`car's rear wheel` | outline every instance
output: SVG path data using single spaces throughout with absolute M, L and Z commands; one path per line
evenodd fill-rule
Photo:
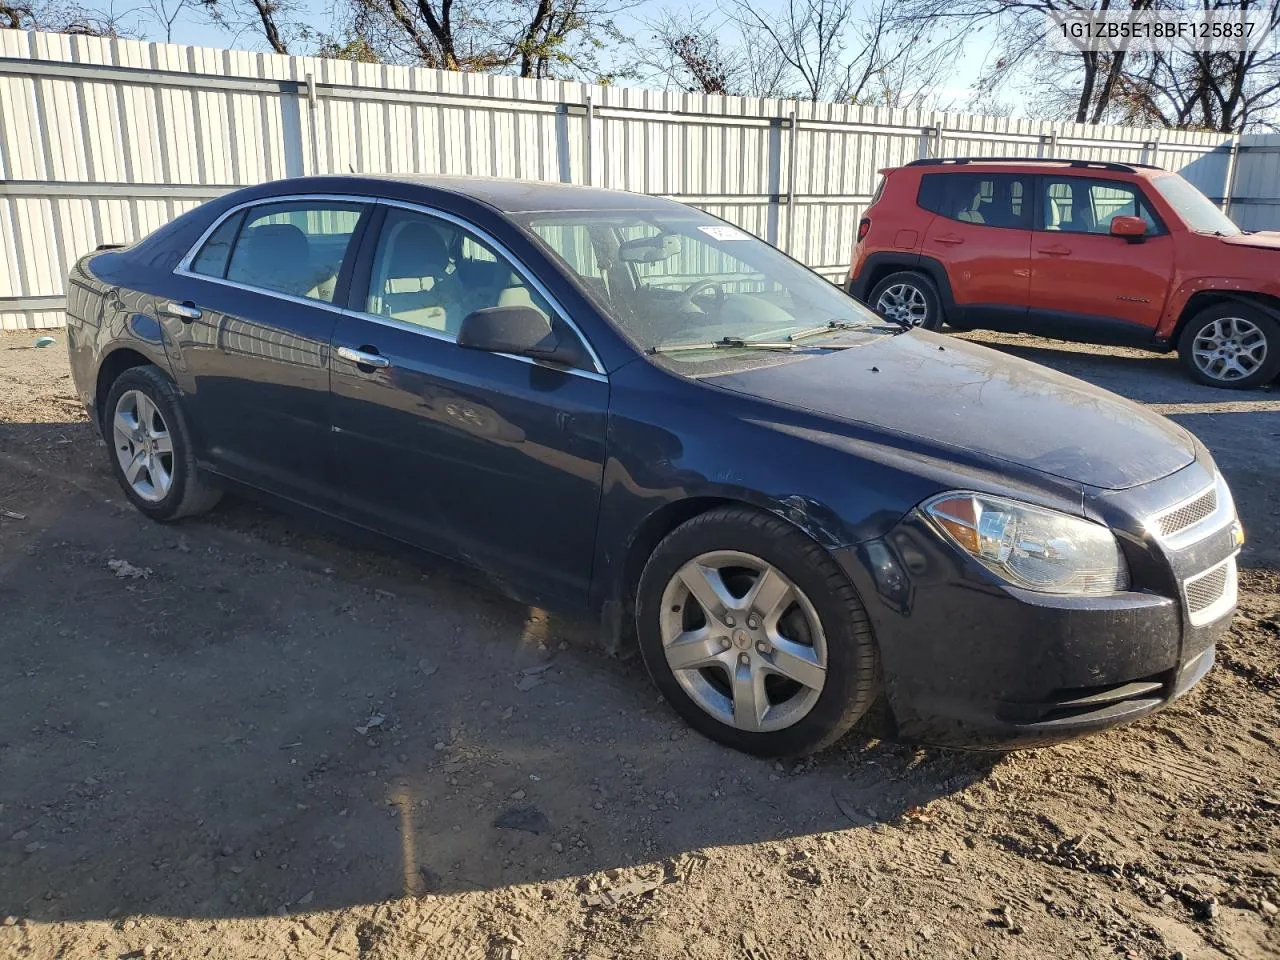
M 1178 346 L 1180 360 L 1192 378 L 1202 383 L 1223 388 L 1246 389 L 1266 384 L 1280 374 L 1280 324 L 1262 310 L 1243 302 L 1233 301 L 1208 307 L 1196 314 L 1183 329 Z
M 103 435 L 112 451 L 111 466 L 128 499 L 143 513 L 155 520 L 168 521 L 204 512 L 216 504 L 222 493 L 200 474 L 195 462 L 191 439 L 176 390 L 171 382 L 155 367 L 140 366 L 127 369 L 111 386 L 104 409 Z
M 868 710 L 876 693 L 877 658 L 867 614 L 846 575 L 817 543 L 783 520 L 746 507 L 722 507 L 693 518 L 668 535 L 653 552 L 642 574 L 637 597 L 636 620 L 641 652 L 650 675 L 666 699 L 694 727 L 711 738 L 747 752 L 768 756 L 796 756 L 811 753 L 837 740 Z
M 898 271 L 884 278 L 875 285 L 869 298 L 868 303 L 874 311 L 887 318 L 904 326 L 936 330 L 941 329 L 944 319 L 939 296 L 933 282 L 925 275 L 916 271 Z

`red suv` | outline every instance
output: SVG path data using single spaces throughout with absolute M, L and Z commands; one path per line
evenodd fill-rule
M 1249 388 L 1271 381 L 1280 371 L 1280 233 L 1242 232 L 1203 194 L 1177 174 L 1137 164 L 1015 158 L 923 159 L 885 172 L 877 193 L 860 224 L 848 281 L 849 292 L 889 319 L 938 330 L 942 325 L 1027 332 L 1068 340 L 1142 347 L 1165 353 L 1176 348 L 1187 371 L 1198 381 L 1220 387 Z

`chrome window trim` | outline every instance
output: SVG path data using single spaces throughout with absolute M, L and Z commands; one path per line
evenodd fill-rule
M 1189 496 L 1147 517 L 1143 526 L 1165 547 L 1175 552 L 1218 532 L 1236 519 L 1236 512 L 1233 499 L 1224 477 L 1216 470 L 1213 481 Z M 1212 489 L 1217 492 L 1217 504 L 1213 513 L 1177 533 L 1167 537 L 1159 532 L 1161 519 L 1201 498 Z
M 1182 601 L 1190 623 L 1194 627 L 1204 626 L 1226 615 L 1238 602 L 1238 571 L 1236 561 L 1239 551 L 1235 551 L 1224 560 L 1182 581 Z M 1210 575 L 1224 566 L 1228 569 L 1223 591 L 1220 597 L 1210 605 L 1194 612 L 1190 610 L 1187 591 L 1191 584 Z
M 316 201 L 352 203 L 368 206 L 380 205 L 410 210 L 450 222 L 483 240 L 510 262 L 523 279 L 541 295 L 581 342 L 592 362 L 594 371 L 554 366 L 529 357 L 506 353 L 495 354 L 528 364 L 601 382 L 608 382 L 607 374 L 592 344 L 558 301 L 525 264 L 485 230 L 455 215 L 424 204 L 378 197 L 331 194 L 290 194 L 250 200 L 228 209 L 203 232 L 173 270 L 174 274 L 260 294 L 303 305 L 315 307 L 339 314 L 368 320 L 396 329 L 456 344 L 456 336 L 360 310 L 353 310 L 323 301 L 311 299 L 195 272 L 189 268 L 209 238 L 227 218 L 252 207 L 271 204 Z

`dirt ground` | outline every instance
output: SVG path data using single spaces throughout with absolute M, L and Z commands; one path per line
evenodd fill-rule
M 882 741 L 874 718 L 825 754 L 796 766 L 759 762 L 692 735 L 658 699 L 638 663 L 605 657 L 588 625 L 515 605 L 443 569 L 422 569 L 332 540 L 305 521 L 229 500 L 207 518 L 160 527 L 131 510 L 108 473 L 105 450 L 73 400 L 63 343 L 37 351 L 27 333 L 0 336 L 0 508 L 23 516 L 0 519 L 0 950 L 3 958 L 358 958 L 390 960 L 677 958 L 755 960 L 880 957 L 1262 958 L 1280 954 L 1280 391 L 1233 394 L 1191 385 L 1171 359 L 1014 337 L 975 336 L 1147 402 L 1195 431 L 1213 450 L 1233 486 L 1247 532 L 1240 612 L 1207 681 L 1171 709 L 1124 729 L 1046 750 L 1001 756 L 940 751 Z

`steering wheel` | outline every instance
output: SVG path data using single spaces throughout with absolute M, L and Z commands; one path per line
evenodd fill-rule
M 694 297 L 704 289 L 714 288 L 716 292 L 716 306 L 722 305 L 727 296 L 726 292 L 720 282 L 713 280 L 701 280 L 693 283 L 684 290 L 676 305 L 678 312 L 683 312 L 689 309 L 693 304 Z

